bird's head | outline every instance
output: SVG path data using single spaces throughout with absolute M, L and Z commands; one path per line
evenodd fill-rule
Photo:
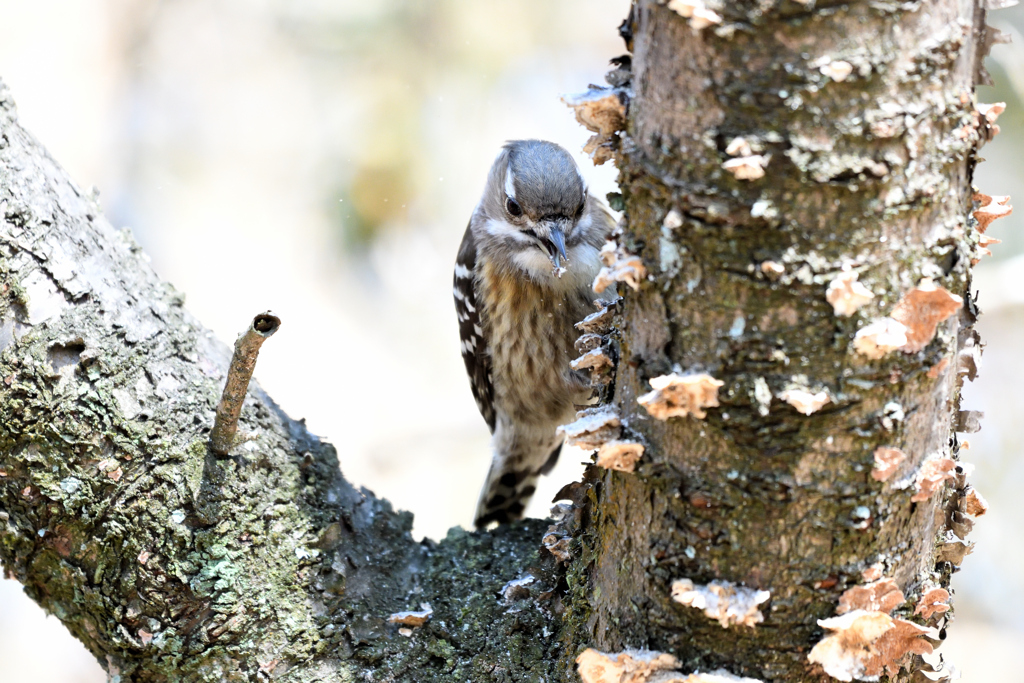
M 575 246 L 587 240 L 585 218 L 588 197 L 587 189 L 576 163 L 567 151 L 554 143 L 537 140 L 508 141 L 492 167 L 482 204 L 487 219 L 485 229 L 490 240 L 506 251 L 521 268 L 534 273 L 546 258 L 554 275 L 559 275 L 572 265 L 570 256 Z

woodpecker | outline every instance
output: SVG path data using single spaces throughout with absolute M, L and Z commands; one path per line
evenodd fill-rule
M 517 140 L 506 143 L 490 169 L 484 192 L 470 219 L 458 253 L 454 273 L 454 293 L 463 357 L 477 406 L 491 431 L 491 465 L 474 515 L 477 528 L 521 518 L 540 474 L 547 474 L 556 464 L 562 444 L 556 428 L 574 419 L 575 404 L 585 404 L 593 393 L 587 376 L 570 368 L 577 333 L 573 325 L 594 311 L 593 280 L 601 266 L 598 252 L 613 228 L 613 220 L 602 202 L 589 194 L 587 186 L 571 154 L 554 143 L 537 140 Z

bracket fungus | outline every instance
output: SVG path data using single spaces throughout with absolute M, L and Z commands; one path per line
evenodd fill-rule
M 778 397 L 795 408 L 799 412 L 808 416 L 818 411 L 831 400 L 825 391 L 812 392 L 806 388 L 790 388 L 779 393 Z
M 785 273 L 785 266 L 775 261 L 768 260 L 761 263 L 760 268 L 761 272 L 770 279 L 777 279 Z
M 946 481 L 954 478 L 955 461 L 949 458 L 932 458 L 923 462 L 916 475 L 915 492 L 911 498 L 911 502 L 921 502 L 929 499 L 933 494 L 941 489 Z
M 518 600 L 525 599 L 530 597 L 530 589 L 527 587 L 536 582 L 536 578 L 530 574 L 526 574 L 524 577 L 507 582 L 503 587 L 500 592 L 502 596 L 507 603 L 513 603 Z
M 931 587 L 923 592 L 917 604 L 914 614 L 923 616 L 926 619 L 930 619 L 935 613 L 944 613 L 950 609 L 949 601 L 950 595 L 947 590 L 939 587 Z
M 848 589 L 841 595 L 836 612 L 840 615 L 859 610 L 863 611 L 882 612 L 889 613 L 894 609 L 905 602 L 905 597 L 893 579 L 889 578 L 882 578 L 866 584 L 854 586 Z
M 877 562 L 864 569 L 861 575 L 863 581 L 870 582 L 880 579 L 883 575 L 885 570 L 885 566 L 882 562 Z
M 595 134 L 587 142 L 583 151 L 590 155 L 595 165 L 600 165 L 611 159 L 615 133 L 625 129 L 626 121 L 626 110 L 624 93 L 621 89 L 592 87 L 586 93 L 563 96 L 562 101 L 574 110 L 577 122 Z
M 977 126 L 980 127 L 983 119 L 987 130 L 985 136 L 987 140 L 991 140 L 996 135 L 1000 132 L 1000 128 L 996 123 L 997 119 L 1006 109 L 1006 102 L 996 102 L 994 103 L 975 103 L 975 109 L 977 121 Z
M 877 481 L 885 481 L 896 471 L 898 467 L 906 458 L 906 454 L 901 450 L 897 448 L 887 447 L 880 447 L 875 449 L 874 454 L 874 466 L 870 475 Z
M 722 165 L 724 169 L 732 174 L 737 180 L 756 180 L 765 176 L 765 169 L 770 161 L 770 157 L 765 155 L 750 155 L 726 160 Z
M 876 680 L 885 672 L 891 677 L 896 675 L 912 654 L 931 654 L 933 646 L 921 636 L 937 638 L 939 632 L 902 619 L 894 618 L 883 612 L 856 610 L 843 615 L 818 621 L 819 626 L 831 632 L 814 646 L 808 656 L 809 661 L 820 664 L 827 674 L 840 681 L 865 680 Z
M 587 449 L 593 449 L 598 448 L 607 442 L 618 438 L 621 432 L 621 420 L 614 407 L 606 405 L 584 410 L 577 413 L 577 419 L 573 422 L 558 428 L 558 433 L 565 436 L 567 445 Z
M 968 542 L 955 538 L 955 534 L 950 531 L 947 535 L 953 540 L 942 544 L 938 549 L 936 556 L 936 562 L 948 562 L 955 567 L 961 566 L 965 557 L 973 552 L 974 543 Z
M 703 408 L 719 406 L 717 395 L 718 389 L 725 384 L 707 374 L 682 375 L 672 374 L 660 376 L 651 379 L 650 384 L 653 390 L 637 399 L 638 403 L 644 407 L 651 416 L 661 420 L 666 420 L 671 417 L 682 417 L 690 415 L 702 420 L 707 416 Z
M 1003 241 L 983 234 L 979 238 L 978 243 L 977 258 L 971 258 L 971 265 L 977 265 L 981 257 L 993 255 L 989 247 L 995 244 L 999 244 Z
M 824 75 L 837 82 L 845 81 L 853 72 L 853 67 L 849 62 L 842 60 L 830 60 L 819 67 L 819 71 Z
M 926 376 L 931 379 L 937 379 L 942 372 L 948 367 L 950 361 L 948 357 L 943 357 L 939 362 L 934 365 L 926 372 Z
M 974 544 L 956 538 L 952 531 L 946 531 L 946 542 L 939 546 L 936 556 L 936 562 L 949 562 L 953 565 L 958 567 L 962 564 L 965 557 L 973 551 Z
M 874 294 L 858 280 L 858 274 L 850 270 L 844 270 L 830 282 L 826 291 L 826 299 L 832 306 L 836 315 L 848 317 L 852 315 L 861 307 L 874 298 Z
M 962 298 L 937 285 L 929 278 L 923 278 L 916 288 L 905 294 L 896 305 L 890 314 L 893 319 L 903 324 L 906 328 L 907 343 L 900 349 L 908 353 L 915 353 L 925 348 L 935 336 L 939 323 L 947 319 L 960 309 L 964 303 Z
M 758 414 L 764 417 L 770 413 L 770 406 L 773 396 L 765 378 L 761 377 L 755 377 L 753 384 L 753 396 Z
M 1012 213 L 1012 208 L 1009 204 L 1010 196 L 991 196 L 981 193 L 975 193 L 972 198 L 975 201 L 979 202 L 979 207 L 971 213 L 977 222 L 977 228 L 979 232 L 985 233 L 990 224 L 997 219 L 1008 216 Z
M 737 623 L 752 627 L 765 620 L 758 606 L 770 599 L 770 591 L 754 589 L 724 581 L 713 581 L 704 586 L 695 584 L 689 579 L 680 579 L 673 582 L 671 592 L 673 600 L 681 604 L 702 610 L 706 616 L 717 621 L 724 629 Z
M 615 361 L 609 353 L 609 349 L 604 346 L 604 339 L 601 335 L 587 333 L 578 338 L 574 346 L 581 355 L 570 362 L 570 366 L 573 370 L 582 371 L 589 371 L 591 386 L 608 385 L 614 377 Z
M 716 670 L 711 672 L 684 674 L 675 669 L 681 664 L 673 655 L 656 651 L 640 650 L 628 650 L 617 653 L 605 653 L 589 647 L 576 658 L 577 671 L 583 683 L 762 683 L 758 680 L 744 677 L 738 677 L 724 670 Z
M 965 492 L 963 502 L 964 512 L 975 517 L 983 516 L 988 510 L 989 505 L 983 496 L 972 486 L 969 486 Z
M 576 329 L 585 334 L 591 334 L 600 335 L 607 334 L 611 329 L 614 315 L 611 305 L 602 307 L 597 311 L 589 315 L 581 321 L 575 324 Z
M 569 546 L 571 542 L 571 537 L 565 536 L 559 536 L 553 533 L 549 533 L 543 537 L 542 542 L 546 549 L 553 554 L 558 561 L 568 563 L 572 558 Z
M 701 0 L 668 0 L 667 7 L 683 17 L 688 19 L 690 27 L 696 31 L 718 24 L 722 23 L 722 17 L 714 11 L 706 7 L 705 3 Z
M 728 145 L 725 150 L 726 155 L 744 157 L 753 155 L 753 151 L 748 141 L 742 137 L 735 137 Z
M 608 240 L 599 253 L 604 266 L 596 277 L 592 287 L 595 292 L 600 293 L 617 282 L 623 282 L 635 290 L 639 289 L 640 282 L 646 275 L 646 269 L 640 257 L 629 253 L 613 240 Z
M 680 664 L 672 654 L 645 650 L 628 650 L 618 653 L 604 653 L 589 647 L 576 658 L 578 672 L 584 683 L 638 683 L 648 681 L 655 672 L 672 670 Z
M 907 329 L 904 324 L 892 318 L 883 318 L 874 321 L 861 329 L 856 333 L 853 344 L 856 352 L 873 360 L 880 359 L 889 353 L 905 346 L 908 342 Z
M 602 348 L 596 348 L 588 351 L 579 357 L 570 362 L 571 369 L 577 370 L 590 369 L 596 374 L 613 367 L 614 363 Z
M 399 624 L 408 627 L 422 627 L 432 615 L 433 611 L 429 604 L 425 603 L 421 605 L 421 611 L 407 611 L 391 614 L 388 619 L 389 623 Z
M 550 509 L 550 515 L 554 523 L 550 525 L 542 540 L 544 546 L 559 562 L 568 563 L 572 558 L 570 546 L 572 541 L 574 531 L 577 527 L 578 521 L 578 515 L 576 514 L 578 503 L 577 493 L 567 492 L 567 489 L 579 487 L 581 491 L 586 489 L 578 484 L 563 488 L 559 493 L 558 497 L 565 495 L 572 499 L 573 503 L 559 502 Z
M 637 461 L 643 456 L 645 448 L 642 444 L 627 441 L 613 440 L 604 444 L 599 447 L 596 464 L 601 467 L 624 472 L 634 472 Z

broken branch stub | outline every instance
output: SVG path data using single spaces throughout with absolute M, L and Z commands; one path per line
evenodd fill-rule
M 248 328 L 236 341 L 223 392 L 217 407 L 214 425 L 210 435 L 210 447 L 217 454 L 226 455 L 230 450 L 234 442 L 241 410 L 262 344 L 279 329 L 282 320 L 268 311 L 255 316 Z

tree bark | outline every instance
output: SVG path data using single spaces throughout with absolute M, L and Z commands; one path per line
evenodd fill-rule
M 241 414 L 242 441 L 227 458 L 216 458 L 206 444 L 231 354 L 185 311 L 180 293 L 158 279 L 128 232 L 115 230 L 102 217 L 95 198 L 82 193 L 18 122 L 7 90 L 0 88 L 0 391 L 0 557 L 8 575 L 24 583 L 27 593 L 85 644 L 116 681 L 352 681 L 553 680 L 559 626 L 550 600 L 514 599 L 545 592 L 544 574 L 554 561 L 539 555 L 543 524 L 535 520 L 480 535 L 454 530 L 439 544 L 411 540 L 412 516 L 343 480 L 334 449 L 291 420 L 257 387 L 251 387 Z M 429 602 L 433 616 L 408 638 L 387 618 L 419 607 Z M 502 587 L 533 572 L 534 582 L 505 600 Z
M 618 683 L 713 669 L 766 681 L 830 680 L 837 669 L 809 655 L 831 632 L 818 624 L 852 603 L 886 628 L 913 632 L 855 674 L 888 664 L 891 680 L 910 680 L 933 633 L 901 625 L 941 626 L 949 614 L 930 607 L 962 558 L 970 491 L 958 466 L 959 387 L 977 348 L 969 267 L 981 250 L 970 181 L 977 149 L 993 132 L 994 117 L 973 103 L 973 87 L 989 42 L 982 8 L 966 0 L 919 3 L 672 3 L 638 0 L 623 29 L 633 55 L 609 76 L 615 88 L 590 96 L 604 115 L 593 146 L 619 163 L 625 219 L 604 275 L 627 286 L 622 302 L 586 325 L 582 350 L 619 361 L 613 378 L 602 364 L 589 365 L 606 386 L 603 428 L 575 430 L 581 442 L 645 450 L 634 472 L 591 467 L 554 526 L 534 519 L 482 534 L 454 530 L 440 543 L 410 539 L 411 517 L 342 478 L 334 449 L 288 417 L 254 384 L 242 408 L 239 443 L 223 458 L 209 450 L 208 437 L 229 360 L 228 350 L 186 313 L 180 294 L 157 278 L 131 236 L 103 220 L 96 199 L 83 193 L 18 123 L 10 96 L 0 85 L 0 561 L 40 605 L 60 618 L 118 681 L 577 681 L 577 656 L 621 664 L 624 650 L 637 662 L 663 652 L 671 656 L 614 679 Z M 740 611 L 713 619 L 689 602 L 715 580 Z M 888 317 L 886 330 L 904 341 L 876 359 L 857 333 Z M 883 479 L 885 455 L 897 450 L 906 457 Z M 864 585 L 884 606 L 849 590 Z M 408 398 L 395 396 L 396 416 Z
M 633 42 L 633 72 L 627 131 L 617 154 L 626 220 L 622 246 L 641 257 L 652 276 L 625 299 L 615 397 L 626 437 L 647 445 L 638 474 L 594 473 L 591 514 L 580 553 L 593 561 L 570 585 L 575 636 L 609 652 L 641 647 L 674 654 L 685 671 L 720 669 L 770 682 L 829 679 L 807 656 L 824 635 L 816 620 L 834 616 L 843 592 L 873 579 L 892 579 L 906 598 L 891 616 L 939 627 L 944 617 L 914 615 L 925 592 L 947 586 L 954 565 L 939 551 L 951 538 L 952 515 L 967 492 L 958 466 L 953 487 L 913 501 L 926 460 L 958 457 L 959 390 L 977 347 L 969 274 L 980 241 L 970 182 L 977 150 L 992 132 L 972 93 L 991 39 L 981 7 L 972 2 L 884 3 L 724 3 L 718 21 L 703 28 L 654 0 L 639 0 L 625 28 Z M 856 351 L 856 334 L 874 321 L 914 308 L 908 327 L 928 311 L 910 292 L 928 289 L 927 278 L 965 303 L 929 334 L 875 360 Z M 671 584 L 680 578 L 701 586 L 716 580 L 771 592 L 757 626 L 723 625 L 672 598 Z M 656 377 L 704 372 L 723 383 L 706 417 L 655 418 L 638 403 Z M 855 274 L 871 298 L 848 317 L 826 299 L 830 286 L 845 294 Z M 878 448 L 899 449 L 906 457 L 884 482 L 872 477 Z M 807 394 L 828 399 L 820 408 L 803 415 Z M 749 180 L 733 165 L 764 171 Z M 891 680 L 905 680 L 915 662 L 898 659 L 909 667 Z

